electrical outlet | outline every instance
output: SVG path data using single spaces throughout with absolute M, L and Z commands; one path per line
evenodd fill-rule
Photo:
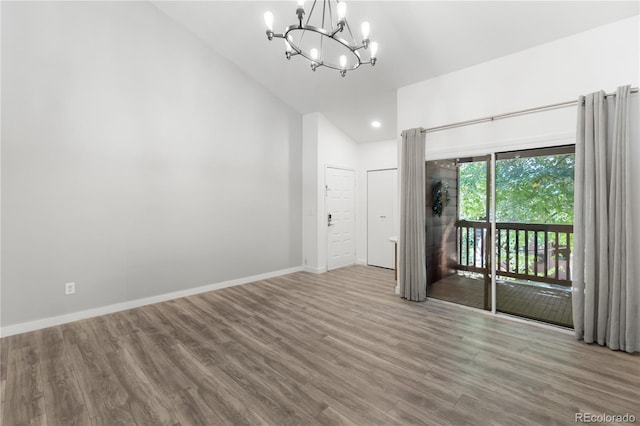
M 70 283 L 65 283 L 65 295 L 68 295 L 75 294 L 75 283 L 73 282 L 68 282 Z

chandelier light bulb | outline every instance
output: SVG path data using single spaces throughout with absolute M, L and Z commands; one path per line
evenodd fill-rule
M 374 58 L 377 56 L 378 47 L 378 43 L 376 42 L 372 42 L 370 45 L 370 55 L 373 59 Z
M 345 55 L 341 55 L 339 58 L 339 62 L 341 67 L 344 68 L 346 67 L 347 61 L 347 57 Z
M 268 11 L 266 13 L 265 11 L 264 18 L 265 24 L 267 28 L 269 31 L 273 31 L 273 27 L 274 17 L 272 12 Z
M 367 40 L 369 39 L 370 31 L 370 26 L 369 22 L 363 22 L 361 25 L 361 31 L 363 40 Z
M 338 18 L 340 21 L 344 21 L 346 14 L 346 3 L 343 1 L 342 1 L 337 4 L 337 8 Z
M 313 60 L 319 59 L 318 58 L 318 50 L 316 48 L 312 48 L 310 51 L 310 55 Z
M 305 13 L 304 8 L 304 0 L 298 0 L 297 3 L 297 8 L 296 13 L 299 21 L 299 25 L 302 25 L 302 21 Z

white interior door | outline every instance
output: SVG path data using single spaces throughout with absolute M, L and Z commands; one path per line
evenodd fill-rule
M 368 265 L 383 267 L 393 269 L 395 265 L 394 245 L 388 238 L 397 235 L 397 169 L 380 170 L 368 171 L 367 176 L 367 261 Z
M 355 264 L 355 172 L 351 170 L 327 167 L 326 172 L 326 198 L 328 237 L 327 270 L 330 270 Z

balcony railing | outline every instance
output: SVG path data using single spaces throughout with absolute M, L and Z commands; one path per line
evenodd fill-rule
M 496 273 L 501 276 L 567 286 L 571 286 L 571 271 L 573 239 L 573 225 L 518 223 L 497 222 L 496 227 Z M 457 232 L 457 248 L 458 262 L 457 269 L 487 274 L 487 237 L 490 226 L 489 222 L 460 220 L 456 222 Z

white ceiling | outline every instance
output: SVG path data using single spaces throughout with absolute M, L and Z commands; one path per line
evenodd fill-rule
M 270 42 L 266 39 L 263 15 L 268 9 L 275 14 L 274 30 L 278 32 L 295 21 L 296 1 L 238 1 L 153 1 L 155 5 L 171 18 L 201 38 L 217 52 L 235 64 L 245 73 L 262 84 L 300 113 L 321 112 L 339 128 L 357 142 L 396 139 L 396 90 L 400 87 L 526 49 L 640 13 L 639 1 L 360 1 L 348 0 L 347 18 L 355 30 L 364 19 L 371 23 L 371 39 L 379 42 L 378 62 L 375 67 L 364 66 L 343 78 L 335 71 L 323 68 L 313 72 L 303 58 L 285 59 L 283 42 L 277 38 Z M 382 127 L 374 130 L 370 125 L 372 120 L 381 121 Z M 307 11 L 313 1 L 306 0 Z

